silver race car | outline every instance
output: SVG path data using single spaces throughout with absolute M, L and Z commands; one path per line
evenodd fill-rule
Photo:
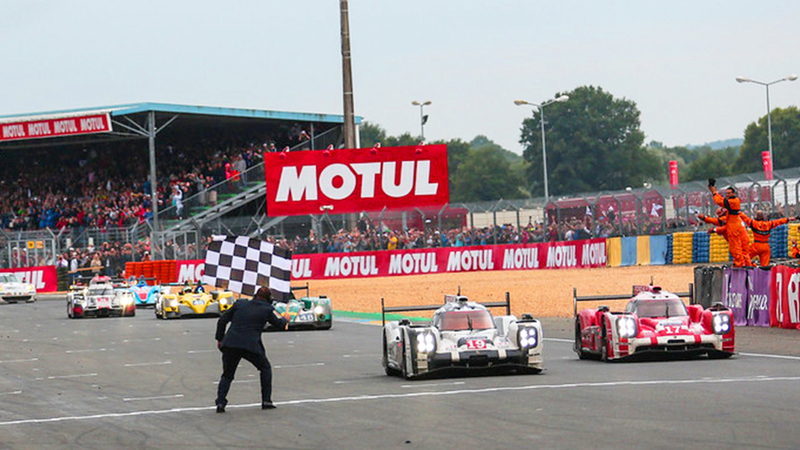
M 506 302 L 479 303 L 473 302 L 460 295 L 445 295 L 445 305 L 398 307 L 385 307 L 382 299 L 383 333 L 383 364 L 387 375 L 401 375 L 409 380 L 434 372 L 449 369 L 478 370 L 494 369 L 499 370 L 504 369 L 527 373 L 539 373 L 543 370 L 542 345 L 542 329 L 539 321 L 526 314 L 520 319 L 510 314 L 510 294 L 506 293 Z M 413 324 L 409 319 L 385 322 L 386 312 L 435 310 L 431 323 L 422 325 Z M 490 307 L 504 307 L 507 315 L 493 317 L 489 311 Z
M 102 276 L 93 278 L 88 285 L 72 285 L 67 295 L 67 316 L 70 318 L 120 316 L 134 316 L 136 311 L 133 294 L 122 284 L 113 282 L 109 277 Z
M 291 287 L 290 299 L 283 301 L 273 301 L 273 306 L 277 312 L 289 320 L 289 330 L 326 330 L 331 329 L 333 322 L 331 300 L 327 297 L 323 295 L 316 297 L 311 297 L 308 284 L 305 286 Z M 297 300 L 294 292 L 300 290 L 304 290 L 307 294 Z M 272 331 L 275 329 L 268 322 L 264 329 L 266 331 Z
M 37 292 L 33 284 L 21 282 L 13 273 L 0 273 L 0 303 L 35 302 L 37 299 Z

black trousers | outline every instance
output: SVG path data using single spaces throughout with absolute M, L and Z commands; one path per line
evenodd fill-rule
M 262 396 L 262 402 L 271 402 L 272 382 L 272 377 L 271 366 L 265 354 L 261 353 L 255 353 L 245 350 L 240 349 L 223 347 L 222 351 L 223 373 L 219 383 L 216 404 L 227 405 L 227 396 L 238 365 L 243 358 L 253 364 L 260 373 L 261 392 Z

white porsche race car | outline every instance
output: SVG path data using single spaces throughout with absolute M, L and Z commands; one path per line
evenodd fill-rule
M 383 330 L 383 364 L 387 375 L 401 375 L 409 380 L 434 372 L 449 369 L 475 370 L 502 369 L 528 373 L 540 373 L 543 368 L 542 350 L 543 350 L 541 322 L 526 314 L 520 319 L 510 314 L 509 294 L 506 292 L 506 301 L 480 304 L 469 300 L 462 295 L 445 295 L 445 305 L 401 307 L 385 307 L 382 300 Z M 424 311 L 435 310 L 430 324 L 416 325 L 408 319 L 385 322 L 386 312 Z M 504 307 L 507 315 L 493 317 L 489 311 L 490 307 Z
M 29 283 L 22 283 L 13 273 L 0 273 L 0 303 L 35 302 L 37 299 L 37 292 L 34 286 Z

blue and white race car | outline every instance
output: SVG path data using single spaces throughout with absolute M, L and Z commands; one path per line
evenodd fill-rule
M 128 277 L 128 290 L 133 293 L 134 297 L 135 305 L 138 308 L 153 307 L 154 308 L 158 299 L 162 294 L 162 287 L 159 285 L 152 286 L 147 284 L 147 280 L 153 280 L 155 278 L 147 279 L 142 276 L 138 281 L 133 277 Z

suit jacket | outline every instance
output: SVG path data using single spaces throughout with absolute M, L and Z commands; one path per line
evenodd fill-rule
M 267 322 L 279 328 L 284 328 L 287 322 L 282 316 L 276 312 L 271 303 L 259 300 L 244 300 L 240 299 L 234 303 L 232 307 L 225 311 L 218 320 L 215 339 L 222 342 L 221 347 L 241 349 L 256 353 L 265 353 L 261 337 L 262 332 Z M 225 330 L 228 323 L 232 324 L 227 332 Z

